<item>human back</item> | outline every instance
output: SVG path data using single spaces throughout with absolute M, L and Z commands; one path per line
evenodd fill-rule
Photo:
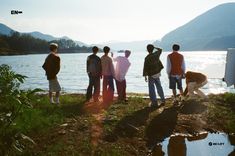
M 128 58 L 127 58 L 124 56 L 118 56 L 118 57 L 114 59 L 116 63 L 115 70 L 115 79 L 116 79 L 120 81 L 121 81 L 125 79 L 125 76 L 130 66 L 130 62 L 129 62 Z
M 177 52 L 171 52 L 173 53 L 169 54 L 169 58 L 171 63 L 171 69 L 170 74 L 173 75 L 183 75 L 184 72 L 183 71 L 182 67 L 183 59 L 183 55 Z
M 148 76 L 151 76 L 158 73 L 164 68 L 162 63 L 159 58 L 159 54 L 158 54 L 159 52 L 158 51 L 153 53 L 152 53 L 147 56 L 146 59 L 146 64 L 148 68 L 147 70 Z
M 114 75 L 114 72 L 112 60 L 108 55 L 104 55 L 101 57 L 102 71 L 102 75 L 106 76 L 113 75 Z
M 88 63 L 87 68 L 87 70 L 90 74 L 92 76 L 100 76 L 101 74 L 101 60 L 97 55 L 93 54 L 91 55 L 89 55 L 87 59 L 87 65 Z

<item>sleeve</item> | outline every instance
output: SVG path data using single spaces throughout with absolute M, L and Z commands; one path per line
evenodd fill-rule
M 46 71 L 47 71 L 48 61 L 48 55 L 45 60 L 43 66 L 42 64 L 42 68 Z
M 143 72 L 143 76 L 147 76 L 147 63 L 145 59 L 144 63 Z
M 55 74 L 58 74 L 60 70 L 60 58 L 59 57 L 55 59 Z
M 101 60 L 100 57 L 98 62 L 99 64 L 99 75 L 102 76 L 102 67 Z
M 186 68 L 184 57 L 183 58 L 181 68 L 182 68 L 183 74 L 185 74 Z
M 113 77 L 115 76 L 114 66 L 113 63 L 112 58 L 110 62 L 111 66 L 110 64 L 111 68 L 111 72 Z
M 168 76 L 170 76 L 171 68 L 171 62 L 169 56 L 167 56 L 167 64 L 166 69 Z
M 42 67 L 46 72 L 46 59 L 44 63 L 42 66 Z
M 119 57 L 113 57 L 113 61 L 116 62 L 117 62 L 118 58 Z
M 86 70 L 88 74 L 89 70 L 88 72 L 89 69 L 88 66 L 89 68 L 89 56 L 87 57 L 86 66 Z
M 158 59 L 159 59 L 162 52 L 162 49 L 158 48 L 157 55 Z

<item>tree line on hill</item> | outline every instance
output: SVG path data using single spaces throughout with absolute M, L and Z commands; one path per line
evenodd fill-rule
M 57 43 L 59 46 L 59 52 L 62 53 L 68 53 L 85 52 L 89 52 L 91 51 L 91 47 L 81 46 L 83 47 L 81 47 L 72 40 L 60 39 L 58 40 L 48 41 L 32 37 L 31 35 L 27 34 L 22 34 L 18 32 L 14 31 L 12 31 L 10 35 L 0 35 L 0 55 L 7 55 L 24 54 L 43 53 L 48 53 L 49 49 L 49 44 L 52 42 Z

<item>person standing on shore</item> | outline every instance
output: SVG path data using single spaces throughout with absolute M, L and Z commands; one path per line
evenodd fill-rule
M 94 87 L 94 91 L 93 98 L 94 102 L 97 102 L 100 94 L 100 81 L 102 69 L 101 64 L 101 59 L 95 54 L 97 54 L 99 50 L 97 46 L 94 46 L 92 49 L 93 53 L 87 57 L 87 67 L 86 65 L 87 72 L 89 79 L 89 84 L 87 90 L 86 96 L 86 100 L 89 101 L 92 97 L 92 91 Z
M 183 55 L 177 52 L 180 50 L 180 46 L 178 44 L 174 44 L 172 47 L 173 52 L 167 56 L 167 68 L 166 68 L 169 80 L 169 88 L 173 90 L 172 91 L 174 98 L 174 103 L 177 102 L 177 98 L 176 85 L 177 83 L 177 87 L 180 92 L 181 96 L 183 96 L 182 79 L 183 77 L 184 79 L 185 71 L 185 63 Z
M 103 98 L 103 102 L 109 102 L 113 100 L 114 92 L 114 85 L 113 81 L 114 73 L 114 68 L 112 60 L 108 55 L 110 48 L 107 46 L 106 46 L 103 48 L 104 54 L 101 58 L 102 71 L 103 83 L 103 89 L 102 94 Z
M 155 48 L 152 44 L 148 44 L 147 46 L 147 50 L 149 54 L 145 57 L 143 72 L 143 76 L 145 77 L 145 81 L 148 82 L 149 94 L 151 102 L 150 106 L 153 107 L 157 107 L 158 105 L 156 96 L 155 87 L 156 86 L 159 97 L 160 95 L 161 101 L 161 105 L 165 104 L 165 100 L 164 93 L 162 88 L 160 79 L 161 73 L 160 73 L 163 68 L 164 68 L 161 61 L 160 60 L 160 56 L 162 52 L 162 49 L 160 48 Z M 154 47 L 157 51 L 153 52 L 154 51 Z
M 189 71 L 185 73 L 186 81 L 186 85 L 187 85 L 185 90 L 184 92 L 184 96 L 189 95 L 189 97 L 193 97 L 195 95 L 194 92 L 194 91 L 202 98 L 207 98 L 207 97 L 203 92 L 198 89 L 202 87 L 206 84 L 207 84 L 207 79 L 206 75 L 205 75 L 201 73 Z
M 131 53 L 131 51 L 127 50 L 125 50 L 125 56 L 120 56 L 113 58 L 113 61 L 116 62 L 115 71 L 115 79 L 117 90 L 118 95 L 118 99 L 119 101 L 123 101 L 127 102 L 126 97 L 126 81 L 125 77 L 128 70 L 131 64 L 128 59 Z M 111 56 L 113 57 L 113 53 Z
M 60 58 L 58 54 L 58 44 L 54 43 L 51 43 L 49 47 L 50 51 L 50 53 L 45 60 L 43 66 L 42 66 L 46 73 L 47 79 L 49 82 L 49 93 L 50 103 L 55 103 L 53 99 L 53 92 L 56 92 L 56 104 L 58 104 L 60 103 L 59 99 L 61 88 L 57 78 L 57 74 L 59 73 L 60 69 Z

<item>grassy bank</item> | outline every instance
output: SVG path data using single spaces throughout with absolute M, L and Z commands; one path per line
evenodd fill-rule
M 47 95 L 35 95 L 32 102 L 32 108 L 25 108 L 20 115 L 15 121 L 14 128 L 27 135 L 34 140 L 35 144 L 25 142 L 25 150 L 21 153 L 14 151 L 12 155 L 18 154 L 19 155 L 106 155 L 146 155 L 146 151 L 157 143 L 162 141 L 172 134 L 179 132 L 193 134 L 203 131 L 223 131 L 227 133 L 235 133 L 235 94 L 226 93 L 219 95 L 210 95 L 208 100 L 196 99 L 188 99 L 179 106 L 173 106 L 171 99 L 167 100 L 166 105 L 157 109 L 152 109 L 148 108 L 149 99 L 144 99 L 138 96 L 132 94 L 129 99 L 128 104 L 116 102 L 106 105 L 99 103 L 85 103 L 85 99 L 84 95 L 61 95 L 61 105 L 51 105 L 48 101 Z

